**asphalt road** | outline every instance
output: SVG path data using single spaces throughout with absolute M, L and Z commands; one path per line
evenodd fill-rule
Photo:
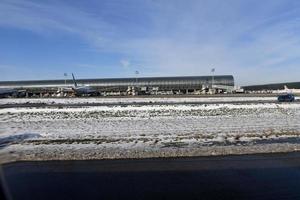
M 6 193 L 9 193 L 12 199 L 46 199 L 151 199 L 272 199 L 300 199 L 300 153 L 289 153 L 285 154 L 271 154 L 215 157 L 184 158 L 121 160 L 66 161 L 20 162 L 2 165 L 2 179 Z
M 80 103 L 56 104 L 36 103 L 16 104 L 6 104 L 0 105 L 0 109 L 7 108 L 16 108 L 33 107 L 37 108 L 50 107 L 60 107 L 58 108 L 65 107 L 69 107 L 76 108 L 80 107 L 99 106 L 130 106 L 135 105 L 135 106 L 156 105 L 199 105 L 220 104 L 252 104 L 273 103 L 278 103 L 278 101 L 276 100 L 270 100 L 266 101 L 217 101 L 197 102 L 130 102 L 126 102 L 118 103 L 120 102 L 112 103 Z M 300 100 L 296 100 L 295 102 L 282 102 L 284 103 L 295 104 L 299 104 Z

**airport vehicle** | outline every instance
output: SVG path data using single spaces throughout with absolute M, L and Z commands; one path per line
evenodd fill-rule
M 74 86 L 73 85 L 72 89 L 74 92 L 76 96 L 91 96 L 98 95 L 99 93 L 99 92 L 89 86 L 78 86 L 78 85 L 75 78 L 73 72 L 72 74 Z
M 286 94 L 278 96 L 278 101 L 281 102 L 291 102 L 295 101 L 295 96 L 292 94 Z

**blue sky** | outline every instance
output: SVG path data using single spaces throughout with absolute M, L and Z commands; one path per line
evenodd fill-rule
M 1 80 L 58 79 L 63 79 L 64 72 L 70 73 L 74 72 L 78 78 L 127 77 L 132 77 L 137 69 L 141 76 L 170 76 L 193 75 L 209 75 L 211 68 L 216 68 L 216 74 L 234 74 L 237 84 L 242 85 L 273 82 L 300 81 L 300 1 L 294 0 L 175 0 L 88 0 L 82 1 L 68 0 L 52 1 L 42 0 L 0 0 L 0 68 Z

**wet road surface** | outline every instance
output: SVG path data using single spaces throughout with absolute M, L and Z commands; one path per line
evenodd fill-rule
M 5 192 L 15 199 L 139 199 L 300 199 L 300 153 L 286 153 L 284 154 L 270 154 L 252 155 L 184 158 L 145 159 L 125 160 L 104 160 L 82 161 L 54 161 L 32 162 L 18 162 L 2 165 L 2 179 Z

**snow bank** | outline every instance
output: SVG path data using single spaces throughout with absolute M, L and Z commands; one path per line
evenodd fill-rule
M 60 152 L 67 147 L 78 148 L 82 145 L 100 149 L 119 148 L 130 151 L 134 149 L 140 150 L 148 148 L 157 151 L 167 148 L 194 148 L 214 147 L 230 145 L 251 145 L 257 141 L 264 140 L 270 140 L 281 138 L 300 138 L 300 104 L 256 103 L 258 104 L 220 104 L 198 105 L 162 105 L 124 106 L 105 106 L 74 108 L 56 108 L 52 107 L 40 108 L 14 108 L 0 109 L 0 144 L 5 144 L 2 150 L 14 147 L 13 151 L 20 152 L 30 145 L 32 151 L 38 147 L 42 152 L 50 146 L 57 148 Z M 23 133 L 33 133 L 39 136 L 29 135 L 23 138 Z

